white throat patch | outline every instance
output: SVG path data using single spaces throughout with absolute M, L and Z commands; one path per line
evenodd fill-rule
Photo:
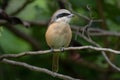
M 57 19 L 56 18 L 56 22 L 62 22 L 69 23 L 71 19 L 70 17 L 62 17 Z

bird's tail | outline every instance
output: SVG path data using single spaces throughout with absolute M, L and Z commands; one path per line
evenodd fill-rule
M 52 71 L 57 72 L 58 72 L 59 66 L 59 54 L 61 53 L 57 52 L 55 53 L 53 53 L 53 60 L 52 67 Z

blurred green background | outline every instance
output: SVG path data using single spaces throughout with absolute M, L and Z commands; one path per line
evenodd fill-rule
M 37 45 L 32 45 L 32 43 L 31 42 L 26 40 L 20 36 L 16 34 L 9 29 L 5 27 L 3 26 L 5 25 L 0 25 L 0 54 L 15 54 L 26 51 L 46 50 L 50 48 L 46 45 L 45 36 L 45 32 L 47 28 L 47 24 L 44 24 L 49 21 L 52 15 L 59 7 L 57 0 L 4 0 L 0 0 L 0 8 L 1 6 L 2 8 L 4 1 L 8 2 L 7 6 L 5 9 L 5 11 L 8 15 L 15 16 L 21 19 L 21 20 L 33 22 L 38 22 L 36 26 L 36 24 L 31 25 L 29 28 L 25 28 L 24 25 L 15 25 L 14 27 L 23 33 L 30 37 L 35 41 Z M 105 60 L 101 53 L 93 50 L 81 50 L 79 51 L 66 51 L 62 54 L 60 56 L 60 65 L 59 73 L 71 76 L 72 77 L 79 78 L 85 80 L 120 80 L 120 72 L 117 71 L 110 67 Z M 120 0 L 64 0 L 67 2 L 71 3 L 73 10 L 76 12 L 86 16 L 89 16 L 89 12 L 90 13 L 86 7 L 88 4 L 91 8 L 93 18 L 98 19 L 103 19 L 103 23 L 94 23 L 92 24 L 92 28 L 98 28 L 110 31 L 120 31 Z M 0 80 L 61 80 L 53 77 L 43 73 L 32 71 L 29 70 L 23 67 L 16 66 L 2 63 L 0 61 Z M 51 70 L 52 58 L 52 54 L 42 54 L 44 55 L 26 56 L 18 58 L 14 58 L 13 60 L 25 62 L 35 66 L 46 68 L 50 70 Z M 100 44 L 103 47 L 108 47 L 113 49 L 120 50 L 120 36 L 92 36 L 93 40 Z M 71 25 L 83 26 L 88 23 L 88 22 L 81 18 L 76 17 L 72 20 Z M 120 59 L 119 55 L 116 55 L 108 53 L 108 55 L 111 61 L 115 64 L 120 67 Z M 78 37 L 77 42 L 81 45 L 90 45 L 89 43 L 80 37 Z M 30 1 L 28 4 L 17 13 L 15 13 L 26 1 Z M 66 3 L 66 8 L 68 8 L 67 4 Z M 73 40 L 74 38 L 74 33 L 73 35 Z M 38 23 L 41 22 L 40 24 Z

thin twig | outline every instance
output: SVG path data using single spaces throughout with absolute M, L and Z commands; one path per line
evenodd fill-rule
M 84 16 L 86 17 L 82 17 L 85 19 L 89 21 L 89 23 L 85 26 L 84 27 L 86 28 L 84 28 L 82 33 L 84 33 L 82 34 L 81 34 L 77 32 L 77 34 L 90 43 L 95 46 L 99 48 L 101 48 L 101 46 L 92 40 L 89 34 L 90 34 L 89 30 L 87 30 L 85 29 L 89 28 L 87 27 L 91 26 L 94 20 L 92 18 L 91 20 L 91 15 L 89 19 L 89 17 Z M 120 71 L 120 68 L 113 64 L 110 60 L 106 54 L 104 50 L 101 51 L 101 52 L 105 59 L 108 63 L 110 65 L 115 69 L 119 71 Z M 73 11 L 71 4 L 69 2 L 69 6 L 68 4 L 70 10 L 74 12 L 75 13 L 73 14 L 79 14 Z M 87 33 L 87 37 L 84 35 L 85 30 L 86 30 L 86 35 Z M 90 9 L 89 6 L 88 8 Z M 80 17 L 82 16 L 77 16 Z M 102 19 L 104 20 L 103 17 Z M 97 21 L 96 19 L 95 22 Z M 91 10 L 90 11 L 91 13 Z M 104 25 L 104 27 L 105 27 L 105 26 Z
M 44 68 L 33 66 L 23 62 L 20 62 L 7 59 L 3 59 L 2 62 L 5 63 L 14 65 L 21 66 L 33 71 L 42 72 L 52 76 L 55 77 L 65 80 L 79 80 L 81 79 L 76 79 L 66 75 L 61 75 L 63 74 L 56 73 Z
M 102 55 L 104 56 L 105 60 L 109 63 L 109 65 L 111 65 L 114 69 L 116 69 L 116 70 L 120 71 L 120 68 L 118 67 L 116 65 L 111 62 L 107 56 L 105 52 L 106 50 L 101 50 Z M 77 34 L 87 41 L 92 44 L 95 45 L 96 47 L 101 48 L 101 46 L 92 40 L 92 39 L 89 39 L 86 37 L 81 35 L 81 34 Z M 108 49 L 109 52 L 111 52 L 112 51 L 112 53 L 114 53 L 114 51 L 112 51 L 111 49 Z M 119 50 L 118 52 L 120 52 Z M 116 52 L 116 51 L 115 51 Z M 118 54 L 119 54 L 119 53 Z
M 104 30 L 102 29 L 89 27 L 88 30 L 89 28 L 89 35 L 92 36 L 113 36 L 120 37 L 120 32 L 112 31 Z M 78 31 L 79 30 L 78 34 L 79 33 L 82 33 L 84 28 L 85 27 L 72 25 L 71 27 L 73 31 Z M 76 34 L 76 33 L 75 32 L 75 34 Z
M 37 40 L 23 32 L 14 27 L 13 25 L 9 24 L 5 24 L 4 26 L 17 36 L 20 37 L 31 44 L 32 46 L 32 48 L 33 46 L 35 50 L 40 50 L 40 46 Z
M 72 8 L 72 6 L 69 2 L 65 3 L 68 5 L 68 8 L 71 12 L 79 17 L 84 19 L 88 21 L 90 20 L 89 17 L 83 15 L 75 12 Z
M 29 4 L 33 2 L 35 0 L 26 0 L 21 7 L 18 7 L 20 8 L 15 11 L 11 13 L 11 15 L 15 15 L 19 13 L 21 11 Z

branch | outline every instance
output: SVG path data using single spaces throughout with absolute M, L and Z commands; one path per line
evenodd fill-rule
M 51 50 L 46 50 L 42 51 L 34 51 L 24 52 L 16 54 L 4 54 L 0 56 L 1 61 L 3 58 L 15 58 L 24 56 L 29 55 L 35 55 L 46 54 L 51 52 Z M 64 48 L 65 51 L 73 50 L 77 50 L 88 49 L 92 49 L 98 51 L 105 51 L 110 52 L 116 54 L 120 54 L 120 51 L 115 50 L 108 48 L 102 48 L 90 46 L 83 46 L 79 47 L 72 47 Z M 54 49 L 54 52 L 59 52 L 62 50 L 58 49 Z
M 57 0 L 57 2 L 59 6 L 60 9 L 65 9 L 66 8 L 65 5 L 66 0 Z
M 72 13 L 76 15 L 80 18 L 82 18 L 86 20 L 87 21 L 91 20 L 90 19 L 89 17 L 83 15 L 76 12 L 72 9 L 72 7 L 71 3 L 67 2 L 66 4 L 68 5 L 68 8 Z
M 38 27 L 45 26 L 47 27 L 48 23 L 48 22 L 49 21 L 23 21 L 26 22 L 31 25 L 30 26 L 30 27 L 35 26 L 40 26 Z
M 97 28 L 94 28 L 90 27 L 89 30 L 89 35 L 92 36 L 115 36 L 120 37 L 120 32 L 110 31 Z M 31 26 L 30 27 L 34 26 L 41 27 L 46 26 L 47 28 L 48 21 L 23 21 L 23 23 L 27 23 Z M 80 33 L 84 32 L 83 31 L 83 27 L 81 26 L 71 25 L 72 30 L 75 30 L 73 31 L 79 30 Z M 0 24 L 3 25 L 4 25 L 8 23 L 4 20 L 0 20 Z
M 11 15 L 15 15 L 19 13 L 21 11 L 29 4 L 33 2 L 35 0 L 26 0 L 21 7 L 18 7 L 20 8 L 15 11 L 11 13 Z
M 77 35 L 79 35 L 80 36 L 87 41 L 93 45 L 99 48 L 101 48 L 101 46 L 92 40 L 89 34 L 90 33 L 88 29 L 89 27 L 90 29 L 90 25 L 91 26 L 93 22 L 99 22 L 99 19 L 98 21 L 93 19 L 91 14 L 90 13 L 90 18 L 85 16 L 86 17 L 82 16 L 79 16 L 80 15 L 74 11 L 73 10 L 71 5 L 69 2 L 69 6 L 68 4 L 70 10 L 74 12 L 74 14 L 78 15 L 79 18 L 80 17 L 81 18 L 82 17 L 86 20 L 88 20 L 89 21 L 87 25 L 83 26 L 86 28 L 83 28 L 83 31 L 81 35 L 79 32 L 79 28 L 77 28 L 76 32 L 73 33 L 77 34 L 75 35 L 75 39 L 77 39 Z M 120 68 L 113 64 L 110 60 L 106 54 L 104 50 L 101 50 L 101 52 L 105 59 L 107 61 L 110 66 L 111 66 L 115 69 L 119 71 L 120 71 Z M 91 11 L 89 7 L 88 5 L 89 10 L 88 8 L 89 12 L 91 12 Z M 85 34 L 86 31 L 87 37 Z M 102 25 L 105 26 L 105 24 Z M 102 19 L 104 20 L 103 17 Z
M 24 67 L 29 69 L 30 70 L 40 72 L 42 72 L 52 76 L 55 77 L 65 80 L 79 80 L 81 79 L 76 79 L 66 75 L 64 75 L 57 73 L 51 71 L 47 69 L 34 66 L 28 64 L 23 62 L 13 61 L 14 60 L 3 59 L 2 62 L 5 63 L 15 65 Z
M 0 5 L 1 3 L 0 7 L 1 5 L 1 9 L 5 10 L 7 8 L 10 1 L 8 0 L 0 0 Z
M 120 32 L 110 31 L 97 28 L 94 28 L 90 27 L 89 29 L 88 27 L 89 33 L 89 35 L 92 36 L 115 36 L 120 37 Z M 78 29 L 79 33 L 81 33 L 83 32 L 84 27 L 81 26 L 71 25 L 72 30 L 77 31 Z
M 37 40 L 30 36 L 24 33 L 13 26 L 14 25 L 9 24 L 5 24 L 5 27 L 8 29 L 17 36 L 21 37 L 23 39 L 31 44 L 34 49 L 39 50 L 40 48 L 40 46 Z
M 119 71 L 120 71 L 120 68 L 115 65 L 110 61 L 105 52 L 106 51 L 112 52 L 111 51 L 114 53 L 114 50 L 110 49 L 106 48 L 108 49 L 102 50 L 101 51 L 101 52 L 105 59 L 108 63 L 110 65 L 115 69 Z M 81 35 L 83 34 L 77 34 L 87 41 L 93 45 L 94 45 L 99 48 L 101 48 L 101 46 L 95 42 L 90 38 L 86 38 L 88 37 Z M 116 49 L 115 52 L 116 54 L 120 54 L 119 52 L 120 52 L 119 50 L 118 53 L 116 53 Z

